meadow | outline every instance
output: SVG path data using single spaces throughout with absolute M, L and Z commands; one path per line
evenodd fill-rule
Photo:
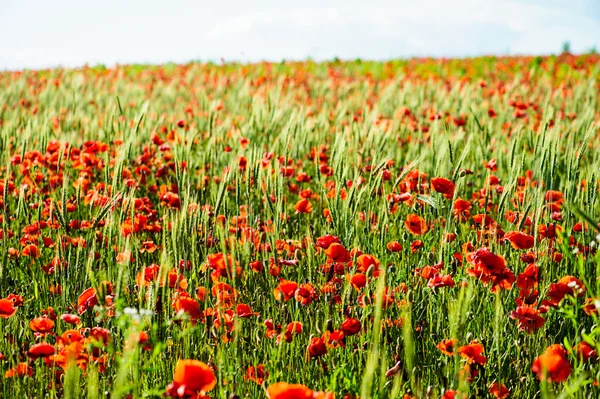
M 0 397 L 5 398 L 364 398 L 599 398 L 600 223 L 600 56 L 563 54 L 544 57 L 485 57 L 466 59 L 419 59 L 384 62 L 354 61 L 117 66 L 0 73 Z

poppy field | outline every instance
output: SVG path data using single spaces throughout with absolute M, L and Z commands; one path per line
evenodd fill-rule
M 542 57 L 486 57 L 450 60 L 423 59 L 383 62 L 359 61 L 138 65 L 0 73 L 0 397 L 5 398 L 403 398 L 599 398 L 600 302 L 600 181 L 600 55 L 564 55 Z

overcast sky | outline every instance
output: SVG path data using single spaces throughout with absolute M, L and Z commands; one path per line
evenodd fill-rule
M 572 53 L 588 52 L 593 46 L 600 51 L 600 0 L 363 0 L 303 0 L 290 2 L 285 0 L 208 1 L 178 0 L 99 0 L 95 1 L 79 0 L 1 0 L 0 5 L 0 69 L 37 68 L 91 64 L 186 62 L 192 60 L 233 60 L 248 61 L 314 58 L 318 60 L 339 57 L 345 59 L 385 59 L 418 56 L 470 56 L 486 54 L 544 54 L 560 52 L 563 42 L 570 41 Z

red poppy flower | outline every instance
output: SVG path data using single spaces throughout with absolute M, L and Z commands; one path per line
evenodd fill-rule
M 349 251 L 342 245 L 336 242 L 330 244 L 328 248 L 324 251 L 329 259 L 335 262 L 348 262 L 352 259 Z
M 182 290 L 186 290 L 188 287 L 187 279 L 178 270 L 174 269 L 171 270 L 167 272 L 167 283 L 170 289 L 171 288 L 177 288 Z
M 345 333 L 341 330 L 336 330 L 334 331 L 326 331 L 323 333 L 322 338 L 326 344 L 330 348 L 345 347 Z
M 484 285 L 491 284 L 494 292 L 498 289 L 510 289 L 512 285 L 516 280 L 516 276 L 510 270 L 506 268 L 506 262 L 502 256 L 492 253 L 489 249 L 484 247 L 468 254 L 466 259 L 473 266 L 467 270 L 467 274 L 479 278 Z
M 532 290 L 538 286 L 538 279 L 539 269 L 537 265 L 532 263 L 527 265 L 523 272 L 519 274 L 517 280 L 516 284 L 521 290 L 528 291 Z
M 600 299 L 596 298 L 587 298 L 585 302 L 583 308 L 584 312 L 589 316 L 596 315 L 598 315 L 600 310 Z
M 464 222 L 470 218 L 470 213 L 471 203 L 466 200 L 458 198 L 454 201 L 452 213 L 454 217 Z
M 460 392 L 451 389 L 447 389 L 440 398 L 441 399 L 455 399 L 460 398 L 459 393 Z
M 563 203 L 564 201 L 564 196 L 562 192 L 555 190 L 548 190 L 545 195 L 545 198 L 546 202 L 550 202 Z
M 563 230 L 562 227 L 553 223 L 549 223 L 551 224 L 543 225 L 539 225 L 538 228 L 538 232 L 540 237 L 542 238 L 553 239 L 557 238 L 559 233 Z
M 322 356 L 326 354 L 327 352 L 327 346 L 325 342 L 322 338 L 318 337 L 314 337 L 316 338 L 312 338 L 309 344 L 308 349 L 311 358 L 314 358 Z
M 89 336 L 89 340 L 92 342 L 97 342 L 102 344 L 105 346 L 109 343 L 111 342 L 111 333 L 108 329 L 100 327 L 93 327 L 90 332 Z
M 307 306 L 319 297 L 319 293 L 312 284 L 308 283 L 299 285 L 295 292 L 294 296 L 296 300 L 302 304 L 302 305 Z
M 151 240 L 147 241 L 145 241 L 141 243 L 140 253 L 153 253 L 156 251 L 157 247 L 155 243 Z
M 378 270 L 380 264 L 379 260 L 375 257 L 371 255 L 367 254 L 361 254 L 356 260 L 357 270 L 365 274 L 371 267 L 374 272 Z
M 459 347 L 457 351 L 459 355 L 463 358 L 467 359 L 468 364 L 476 364 L 483 365 L 487 362 L 487 358 L 483 355 L 484 349 L 483 345 L 478 342 L 474 341 L 469 344 Z
M 513 232 L 508 232 L 504 234 L 503 240 L 508 240 L 511 244 L 514 249 L 531 249 L 534 245 L 534 237 L 519 231 L 511 231 Z
M 83 291 L 81 295 L 78 298 L 78 313 L 81 314 L 85 313 L 86 310 L 91 309 L 99 303 L 96 296 L 96 292 L 95 288 L 91 287 Z
M 5 318 L 11 317 L 15 314 L 17 309 L 15 307 L 14 302 L 9 299 L 0 299 L 0 317 Z
M 302 334 L 303 328 L 302 323 L 295 321 L 297 322 L 292 322 L 288 324 L 285 330 L 278 336 L 277 341 L 278 345 L 282 339 L 286 342 L 292 342 L 294 335 Z M 271 326 L 269 327 L 265 321 L 265 326 L 266 324 L 268 329 L 273 327 L 271 321 Z M 266 332 L 269 333 L 269 331 Z
M 25 363 L 19 363 L 17 366 L 10 369 L 4 374 L 5 378 L 10 378 L 20 376 L 18 377 L 29 376 L 33 376 L 33 369 Z
M 349 277 L 350 283 L 355 290 L 359 291 L 367 285 L 367 277 L 365 274 L 361 273 L 357 273 Z
M 272 319 L 266 319 L 263 324 L 264 324 L 267 329 L 266 334 L 265 334 L 267 338 L 272 338 L 276 336 L 279 331 L 278 330 L 282 327 L 279 325 L 275 326 Z
M 60 316 L 60 319 L 66 323 L 76 325 L 80 323 L 80 317 L 76 315 L 72 314 L 64 314 Z
M 160 266 L 157 264 L 151 264 L 138 273 L 136 277 L 136 284 L 140 287 L 144 287 L 150 285 L 154 281 L 158 279 L 160 271 Z
M 359 320 L 354 318 L 347 318 L 341 325 L 341 329 L 344 333 L 346 336 L 350 336 L 355 335 L 359 333 L 361 329 L 361 324 Z
M 596 361 L 598 358 L 598 354 L 596 349 L 586 341 L 582 341 L 573 348 L 578 358 L 579 358 L 585 363 L 592 361 Z
M 489 171 L 496 172 L 497 170 L 497 162 L 495 158 L 494 158 L 487 162 L 484 161 L 483 163 L 485 168 L 491 170 Z
M 74 342 L 79 342 L 83 340 L 84 338 L 82 334 L 79 331 L 75 330 L 67 330 L 62 333 L 62 334 L 57 340 L 57 344 L 59 347 L 63 347 L 68 345 Z
M 236 307 L 236 312 L 237 316 L 241 318 L 245 318 L 253 316 L 258 316 L 259 314 L 260 313 L 253 312 L 252 308 L 249 305 L 245 304 L 238 304 Z
M 517 320 L 519 330 L 527 332 L 528 334 L 532 334 L 543 326 L 545 322 L 545 318 L 541 317 L 538 310 L 534 308 L 527 306 L 520 306 L 514 311 L 510 313 L 510 318 Z
M 181 295 L 173 301 L 173 308 L 177 314 L 181 314 L 185 313 L 194 321 L 202 317 L 202 313 L 198 302 L 192 298 L 188 296 Z
M 325 250 L 329 248 L 330 245 L 334 243 L 341 244 L 341 242 L 338 237 L 330 235 L 326 235 L 322 237 L 319 237 L 316 241 L 316 246 Z
M 196 397 L 196 395 L 203 395 L 207 392 L 212 390 L 216 385 L 217 381 L 213 371 L 207 364 L 197 360 L 178 360 L 174 373 L 173 382 L 167 388 L 167 394 L 173 397 Z
M 453 274 L 443 275 L 436 273 L 435 275 L 430 278 L 429 279 L 427 285 L 430 288 L 453 287 L 455 286 L 455 282 L 452 275 Z
M 572 276 L 565 276 L 556 283 L 551 284 L 547 296 L 547 300 L 543 301 L 544 304 L 553 307 L 557 307 L 564 298 L 568 295 L 579 297 L 584 296 L 586 291 L 582 281 Z
M 428 228 L 425 220 L 421 217 L 417 215 L 413 214 L 409 214 L 405 222 L 405 226 L 408 231 L 412 234 L 417 235 L 421 235 L 427 232 Z
M 424 246 L 423 242 L 420 240 L 416 240 L 412 242 L 410 246 L 411 248 L 411 252 L 415 253 Z
M 263 364 L 260 364 L 255 367 L 253 366 L 249 366 L 244 377 L 245 380 L 249 380 L 254 382 L 259 385 L 262 385 L 264 381 L 266 376 L 268 375 Z
M 41 256 L 41 252 L 39 248 L 37 246 L 33 244 L 29 244 L 24 247 L 22 251 L 22 255 L 27 257 L 31 257 L 35 259 L 39 258 Z
M 537 374 L 538 377 L 541 381 L 545 375 L 548 380 L 557 383 L 566 380 L 570 375 L 572 370 L 570 362 L 569 363 L 567 352 L 561 344 L 553 344 L 546 349 L 544 353 L 535 359 L 532 366 L 532 371 Z
M 430 180 L 434 190 L 439 193 L 443 194 L 445 198 L 450 199 L 454 196 L 455 184 L 450 180 L 445 178 L 439 177 L 435 177 Z
M 402 245 L 397 241 L 391 241 L 387 243 L 386 248 L 391 252 L 398 252 L 402 251 Z
M 30 358 L 35 359 L 42 357 L 47 357 L 53 355 L 55 352 L 55 347 L 45 342 L 41 342 L 30 347 L 27 354 Z
M 295 282 L 286 280 L 281 280 L 277 288 L 273 292 L 276 299 L 280 301 L 285 300 L 286 301 L 294 297 L 296 291 L 299 285 Z

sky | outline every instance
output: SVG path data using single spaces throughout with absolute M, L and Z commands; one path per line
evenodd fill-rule
M 245 62 L 314 59 L 374 59 L 378 60 L 427 56 L 440 57 L 463 57 L 481 55 L 547 54 L 561 52 L 563 42 L 569 41 L 572 53 L 582 53 L 594 48 L 600 51 L 600 0 L 302 0 L 298 1 L 276 0 L 217 1 L 191 0 L 68 0 L 1 0 L 0 5 L 0 70 L 18 70 L 26 68 L 72 67 L 101 64 L 111 66 L 116 64 L 203 61 L 241 61 Z

